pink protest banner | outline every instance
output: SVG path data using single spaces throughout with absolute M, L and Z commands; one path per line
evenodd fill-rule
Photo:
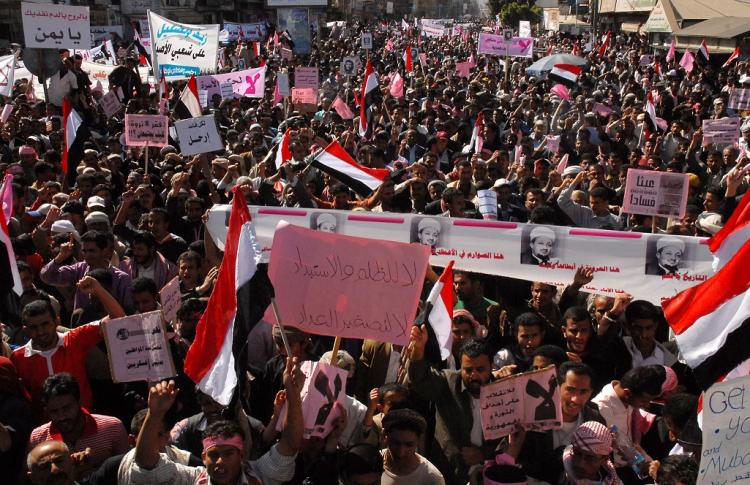
M 456 72 L 459 77 L 469 78 L 471 70 L 475 65 L 469 61 L 463 62 L 456 63 Z
M 335 421 L 340 415 L 341 409 L 345 409 L 347 371 L 327 364 L 313 361 L 304 361 L 301 366 L 301 370 L 305 375 L 305 382 L 301 391 L 302 406 L 304 426 L 303 437 L 307 439 L 314 437 L 326 437 L 332 429 Z M 277 431 L 282 431 L 286 419 L 287 407 L 286 402 L 282 408 L 277 425 Z M 336 409 L 335 403 L 339 403 L 342 408 Z
M 610 115 L 613 111 L 610 107 L 602 103 L 594 103 L 593 107 L 593 111 L 597 114 L 603 117 L 606 117 Z
M 319 72 L 317 67 L 296 67 L 294 71 L 294 87 L 299 88 L 312 88 L 317 90 L 319 87 Z
M 314 334 L 376 340 L 402 345 L 408 344 L 410 330 L 416 312 L 430 251 L 428 246 L 348 236 L 302 228 L 281 222 L 275 231 L 268 273 L 275 289 L 282 322 Z M 268 311 L 265 318 L 270 322 L 275 322 L 274 312 Z
M 484 386 L 480 390 L 480 414 L 484 439 L 496 439 L 510 434 L 517 423 L 522 425 L 528 430 L 539 431 L 560 428 L 562 423 L 562 412 L 560 406 L 560 394 L 555 367 L 551 366 L 545 369 L 511 376 Z
M 482 32 L 479 36 L 478 53 L 483 54 L 499 56 L 520 57 L 532 58 L 533 50 L 534 38 L 512 37 L 507 43 L 502 35 L 483 33 Z
M 622 211 L 626 213 L 666 217 L 684 217 L 688 196 L 689 181 L 688 174 L 660 172 L 645 170 L 629 169 L 627 175 Z
M 295 104 L 317 104 L 317 90 L 310 88 L 292 88 L 292 102 Z
M 167 145 L 168 128 L 168 120 L 167 116 L 157 115 L 148 115 L 126 114 L 125 119 L 125 123 L 126 129 L 125 134 L 126 146 L 163 146 Z
M 231 85 L 234 96 L 239 97 L 262 98 L 265 93 L 265 85 L 266 67 L 259 67 L 228 73 L 197 76 L 196 79 L 199 91 L 205 90 L 209 100 L 215 94 L 222 94 L 222 85 L 226 86 Z

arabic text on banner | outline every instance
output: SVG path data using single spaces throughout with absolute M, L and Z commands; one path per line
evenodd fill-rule
M 223 141 L 219 133 L 213 114 L 174 122 L 181 153 L 187 156 L 203 153 L 207 153 L 224 149 Z
M 507 42 L 502 35 L 491 34 L 485 33 L 481 33 L 479 37 L 478 53 L 498 56 L 521 57 L 532 57 L 533 52 L 534 38 L 527 38 L 513 37 Z
M 593 281 L 584 287 L 584 291 L 613 296 L 625 292 L 657 304 L 685 289 L 706 280 L 713 272 L 711 254 L 702 238 L 587 229 L 561 226 L 546 226 L 556 235 L 548 264 L 531 263 L 530 231 L 541 226 L 531 224 L 408 214 L 371 214 L 359 212 L 292 208 L 273 208 L 250 206 L 254 225 L 266 262 L 270 254 L 276 226 L 281 219 L 298 226 L 316 228 L 319 214 L 326 213 L 334 216 L 333 230 L 341 234 L 383 240 L 405 242 L 419 242 L 418 226 L 422 218 L 434 219 L 440 228 L 436 237 L 424 242 L 432 244 L 431 265 L 443 267 L 452 259 L 457 269 L 534 281 L 543 281 L 560 287 L 571 284 L 576 268 L 589 265 L 596 272 Z M 658 266 L 657 243 L 662 238 L 679 239 L 684 245 L 679 260 L 672 263 L 672 272 L 652 271 Z M 229 205 L 216 205 L 209 211 L 208 228 L 218 248 L 223 249 L 227 228 Z
M 703 136 L 703 145 L 714 144 L 722 145 L 723 144 L 733 144 L 739 141 L 740 131 L 740 118 L 736 117 L 728 117 L 714 120 L 703 120 L 702 124 Z
M 152 57 L 154 72 L 159 72 L 163 69 L 166 77 L 169 81 L 188 78 L 193 74 L 197 76 L 203 73 L 216 71 L 219 28 L 219 24 L 207 25 L 197 25 L 177 23 L 149 11 L 149 27 L 153 53 Z
M 654 215 L 664 217 L 683 217 L 685 212 L 688 198 L 689 182 L 688 174 L 649 171 L 633 169 L 628 171 L 624 195 L 623 211 L 630 214 Z
M 236 97 L 262 98 L 264 96 L 265 86 L 266 67 L 260 67 L 229 73 L 197 76 L 196 81 L 198 86 L 198 90 L 205 90 L 209 99 L 215 94 L 221 94 L 221 86 L 231 82 L 233 92 Z
M 23 2 L 21 6 L 21 10 L 25 47 L 34 48 L 60 49 L 64 48 L 73 49 L 91 49 L 91 40 L 89 7 Z
M 161 311 L 157 311 L 110 320 L 102 324 L 104 329 L 104 337 L 108 352 L 113 381 L 118 382 L 148 381 L 150 382 L 172 377 L 176 375 L 162 319 Z
M 126 145 L 131 146 L 163 146 L 167 145 L 168 128 L 168 117 L 161 115 L 152 115 L 126 114 L 125 119 L 125 125 Z

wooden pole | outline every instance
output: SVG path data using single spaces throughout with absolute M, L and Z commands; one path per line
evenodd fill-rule
M 145 150 L 145 174 L 146 178 L 148 176 L 149 160 L 149 156 L 148 143 L 146 143 Z
M 286 335 L 282 322 L 278 306 L 274 298 L 272 298 L 271 302 L 274 314 L 278 324 L 282 338 L 283 343 L 287 354 L 287 357 L 291 358 L 292 356 L 291 348 Z
M 341 342 L 341 338 L 340 336 L 336 336 L 334 342 L 332 350 L 331 361 L 331 365 L 333 366 L 337 366 L 338 354 L 340 348 Z

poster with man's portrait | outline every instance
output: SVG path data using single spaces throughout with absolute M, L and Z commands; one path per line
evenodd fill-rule
M 672 236 L 664 236 L 662 237 L 651 237 L 648 241 L 646 251 L 646 255 L 645 274 L 652 275 L 675 275 L 680 272 L 689 269 L 687 257 L 688 253 L 688 248 L 683 238 Z
M 325 212 L 319 212 L 311 215 L 310 222 L 310 229 L 316 230 L 324 232 L 335 233 L 339 232 L 340 225 L 340 221 L 336 214 Z
M 445 228 L 437 218 L 426 218 L 415 218 L 412 222 L 410 238 L 410 242 L 430 246 L 433 250 L 439 246 L 441 239 L 445 237 Z
M 554 264 L 559 263 L 563 240 L 557 233 L 555 229 L 549 226 L 535 225 L 529 225 L 524 228 L 521 239 L 520 263 L 532 265 Z

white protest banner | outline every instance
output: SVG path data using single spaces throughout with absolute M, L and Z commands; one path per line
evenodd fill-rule
M 90 30 L 92 45 L 101 42 L 105 42 L 109 40 L 117 40 L 123 38 L 123 27 L 120 25 L 112 25 L 110 26 L 91 26 Z
M 112 64 L 112 62 L 109 62 L 105 48 L 105 43 L 89 50 L 74 50 L 74 54 L 78 54 L 81 55 L 83 61 L 90 62 L 108 64 Z
M 237 41 L 241 35 L 243 40 L 260 42 L 264 40 L 267 33 L 267 29 L 265 23 L 261 22 L 249 23 L 239 23 L 227 21 L 224 21 L 224 27 L 223 31 L 227 33 L 227 41 Z
M 427 37 L 439 38 L 444 36 L 447 34 L 447 30 L 443 26 L 427 25 L 423 25 L 421 28 L 421 32 Z
M 101 98 L 99 102 L 107 118 L 111 118 L 112 117 L 119 112 L 122 107 L 122 104 L 114 91 L 109 91 Z
M 160 296 L 161 309 L 165 322 L 171 322 L 176 318 L 178 310 L 181 308 L 181 298 L 179 277 L 175 276 L 172 280 L 167 283 L 159 292 Z
M 361 48 L 367 50 L 371 50 L 373 47 L 373 42 L 372 33 L 367 32 L 363 32 L 361 36 Z
M 168 117 L 160 115 L 125 114 L 125 138 L 127 146 L 163 146 L 167 145 L 168 127 Z
M 543 281 L 561 287 L 570 284 L 577 268 L 588 266 L 595 270 L 594 280 L 584 287 L 584 291 L 614 296 L 628 291 L 637 299 L 645 299 L 655 304 L 705 280 L 714 273 L 711 268 L 712 258 L 703 238 L 662 235 L 556 226 L 543 226 L 555 233 L 555 242 L 548 264 L 532 263 L 530 235 L 540 225 L 407 214 L 370 214 L 346 211 L 335 211 L 337 233 L 360 237 L 409 243 L 419 241 L 417 228 L 422 218 L 431 218 L 442 228 L 430 256 L 430 264 L 441 267 L 454 260 L 457 269 L 534 281 Z M 332 213 L 324 210 L 251 206 L 250 210 L 258 239 L 264 250 L 264 260 L 268 261 L 277 224 L 282 220 L 301 227 L 317 227 L 316 222 L 321 213 Z M 684 250 L 672 273 L 666 274 L 650 271 L 657 258 L 657 243 L 663 237 L 676 238 L 684 243 Z M 207 227 L 218 247 L 223 250 L 230 205 L 217 205 L 210 209 Z
M 156 381 L 175 376 L 176 374 L 170 351 L 162 318 L 162 311 L 156 311 L 135 315 L 108 321 L 102 324 L 112 376 L 113 382 Z
M 176 130 L 180 147 L 180 152 L 184 155 L 192 155 L 211 152 L 224 149 L 224 144 L 218 130 L 213 114 L 179 121 L 174 123 Z
M 290 86 L 289 75 L 288 73 L 278 73 L 277 76 L 278 87 L 279 91 L 279 95 L 283 97 L 291 96 Z
M 518 29 L 519 37 L 526 38 L 531 37 L 531 26 L 530 21 L 526 20 L 521 20 L 520 22 L 519 20 L 519 25 Z
M 0 95 L 11 97 L 13 87 L 15 80 L 15 63 L 14 61 L 15 55 L 10 55 L 6 56 L 0 57 Z
M 730 117 L 712 120 L 703 120 L 702 124 L 703 136 L 703 145 L 714 144 L 722 145 L 723 144 L 733 144 L 739 142 L 741 118 L 737 117 L 728 118 Z
M 225 97 L 221 91 L 221 86 L 230 83 L 235 97 L 263 98 L 265 89 L 265 79 L 266 67 L 259 67 L 228 73 L 197 76 L 196 79 L 198 90 L 203 90 L 207 91 L 209 99 L 215 94 L 220 94 Z
M 622 211 L 626 213 L 666 217 L 684 217 L 688 196 L 689 182 L 688 174 L 651 171 L 647 170 L 629 169 L 627 175 Z
M 109 65 L 87 62 L 82 62 L 81 68 L 89 77 L 94 85 L 97 81 L 101 81 L 104 92 L 109 91 L 109 75 L 118 67 L 113 65 Z M 142 81 L 145 82 L 149 82 L 149 67 L 138 67 L 138 71 Z
M 274 287 L 281 319 L 288 324 L 314 334 L 377 340 L 402 345 L 408 342 L 412 321 L 418 306 L 423 277 L 426 271 L 429 252 L 425 246 L 353 237 L 336 234 L 335 216 L 329 213 L 324 230 L 313 230 L 283 223 L 279 224 L 273 240 L 273 254 L 268 269 L 268 275 Z M 382 306 L 383 301 L 390 302 L 387 307 Z M 266 321 L 273 321 L 272 312 Z
M 743 111 L 750 110 L 750 89 L 746 88 L 733 88 L 730 94 L 728 105 L 729 108 L 739 111 Z
M 703 485 L 737 483 L 750 477 L 750 419 L 748 415 L 748 396 L 750 392 L 750 376 L 745 376 L 712 385 L 703 395 L 702 450 L 697 483 Z
M 296 67 L 294 71 L 294 88 L 312 88 L 316 90 L 319 88 L 319 72 L 317 67 Z
M 527 430 L 540 431 L 560 428 L 562 423 L 562 412 L 560 406 L 560 393 L 555 367 L 551 366 L 545 369 L 511 376 L 481 387 L 480 392 L 480 412 L 483 435 L 486 440 L 496 439 L 510 434 L 518 422 Z
M 205 109 L 208 105 L 208 94 L 207 90 L 200 90 L 200 88 L 198 92 L 199 94 L 199 99 L 200 105 Z
M 25 48 L 70 49 L 91 49 L 91 43 L 89 7 L 63 5 L 47 3 L 37 3 L 21 2 L 21 12 L 25 44 Z
M 157 73 L 163 70 L 166 78 L 170 81 L 189 78 L 193 74 L 197 76 L 205 72 L 212 72 L 216 70 L 219 28 L 219 24 L 207 25 L 194 25 L 175 22 L 149 11 L 148 15 L 150 35 L 153 55 L 153 70 Z
M 332 429 L 335 421 L 340 415 L 334 406 L 337 401 L 345 410 L 345 392 L 347 377 L 347 371 L 324 363 L 312 361 L 304 361 L 299 368 L 305 374 L 305 382 L 300 393 L 304 424 L 303 437 L 307 439 L 314 437 L 326 437 Z M 282 431 L 286 420 L 287 404 L 285 403 L 282 408 L 277 425 L 277 431 Z

